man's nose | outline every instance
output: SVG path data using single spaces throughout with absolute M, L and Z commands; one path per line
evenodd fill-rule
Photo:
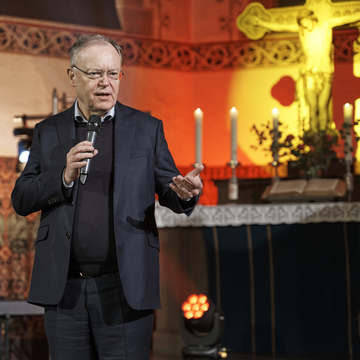
M 108 73 L 103 73 L 103 74 L 99 81 L 102 85 L 107 86 L 110 84 L 110 80 L 107 74 Z

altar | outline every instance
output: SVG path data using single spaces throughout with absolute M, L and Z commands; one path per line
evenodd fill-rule
M 157 204 L 155 214 L 157 225 L 160 228 L 182 226 L 196 226 L 215 227 L 250 225 L 274 225 L 285 224 L 331 222 L 348 222 L 360 220 L 360 202 L 350 202 L 314 203 L 280 204 L 238 205 L 197 206 L 189 218 L 184 214 L 177 215 L 166 208 L 162 207 Z
M 163 308 L 158 314 L 159 333 L 167 328 L 167 321 L 172 322 L 172 330 L 177 331 L 179 309 L 187 289 L 208 293 L 210 297 L 222 310 L 225 317 L 225 335 L 222 345 L 237 353 L 268 354 L 360 354 L 357 326 L 357 314 L 360 307 L 360 267 L 359 262 L 360 242 L 359 238 L 360 202 L 332 202 L 325 203 L 197 206 L 190 217 L 174 214 L 166 208 L 156 206 L 156 218 L 159 229 L 161 249 L 160 253 Z M 155 347 L 160 339 L 155 331 Z M 178 288 L 168 286 L 171 281 L 177 284 Z

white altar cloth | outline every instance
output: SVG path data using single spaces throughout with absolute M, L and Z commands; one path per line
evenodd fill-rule
M 360 221 L 360 202 L 338 202 L 282 204 L 239 205 L 234 204 L 228 205 L 206 206 L 198 205 L 189 218 L 183 214 L 176 214 L 164 207 L 160 206 L 157 201 L 155 208 L 155 216 L 158 228 L 175 227 L 187 227 L 192 226 L 197 227 L 232 226 L 249 225 L 284 224 L 307 223 L 332 222 L 341 222 Z

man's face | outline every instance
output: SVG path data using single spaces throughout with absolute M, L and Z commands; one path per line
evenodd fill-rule
M 90 45 L 77 54 L 75 61 L 75 65 L 80 69 L 86 72 L 101 71 L 105 74 L 100 79 L 90 79 L 88 75 L 75 68 L 68 69 L 68 73 L 70 84 L 76 88 L 78 99 L 78 105 L 84 116 L 88 119 L 93 114 L 103 116 L 115 105 L 119 90 L 120 80 L 111 80 L 106 74 L 112 71 L 116 71 L 120 72 L 121 66 L 121 62 L 119 54 L 111 44 L 105 43 Z

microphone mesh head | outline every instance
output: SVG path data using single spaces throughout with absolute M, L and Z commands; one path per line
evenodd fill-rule
M 94 131 L 97 133 L 99 133 L 101 128 L 101 117 L 98 115 L 91 115 L 87 124 L 86 130 L 89 131 Z

